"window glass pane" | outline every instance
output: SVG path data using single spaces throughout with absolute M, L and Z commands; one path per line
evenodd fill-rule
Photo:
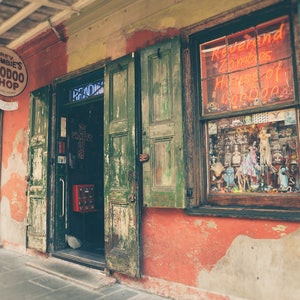
M 252 193 L 267 193 L 286 192 L 295 193 L 299 192 L 300 183 L 298 173 L 298 127 L 295 108 L 283 110 L 254 114 L 241 117 L 222 119 L 208 122 L 209 152 L 209 159 L 210 175 L 208 179 L 209 191 L 212 193 L 239 193 L 243 192 Z
M 231 72 L 238 70 L 241 70 L 252 67 L 257 65 L 256 42 L 256 38 L 254 29 L 248 29 L 250 30 L 240 32 L 232 35 L 228 36 L 228 71 Z
M 262 66 L 260 68 L 261 95 L 263 104 L 274 104 L 274 102 L 294 100 L 293 70 L 292 62 L 291 58 L 287 60 L 282 60 Z
M 207 43 L 205 43 L 200 45 L 201 65 L 201 78 L 213 77 L 227 72 L 227 53 L 226 42 L 224 37 Z
M 288 17 L 284 16 L 251 28 L 200 45 L 200 52 L 203 108 L 202 115 L 221 113 L 227 111 L 240 111 L 250 109 L 256 106 L 269 105 L 275 104 L 280 101 L 291 101 L 295 100 L 294 94 L 293 73 L 293 68 L 291 55 L 290 32 Z
M 231 110 L 238 110 L 245 109 L 260 105 L 260 98 L 259 89 L 257 67 L 249 69 L 242 71 L 233 73 L 229 75 L 230 96 Z
M 286 58 L 291 56 L 290 31 L 287 15 L 285 17 L 274 20 L 257 26 L 257 30 L 258 34 L 257 38 L 259 51 L 259 63 L 262 64 L 280 59 Z
M 202 100 L 203 110 L 207 113 L 214 112 L 225 111 L 229 109 L 228 96 L 228 82 L 227 75 L 223 75 L 211 78 L 202 81 Z

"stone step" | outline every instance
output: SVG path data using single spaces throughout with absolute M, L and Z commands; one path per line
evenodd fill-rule
M 113 278 L 108 276 L 102 271 L 94 269 L 79 265 L 53 257 L 47 258 L 40 258 L 34 261 L 30 261 L 25 264 L 28 266 L 34 268 L 47 273 L 69 281 L 77 284 L 84 287 L 95 290 L 110 286 L 115 284 L 116 280 Z

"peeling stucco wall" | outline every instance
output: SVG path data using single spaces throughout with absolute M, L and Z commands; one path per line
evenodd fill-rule
M 142 285 L 147 285 L 155 278 L 187 286 L 192 286 L 198 289 L 198 294 L 194 291 L 198 298 L 206 292 L 227 296 L 246 299 L 300 299 L 300 289 L 296 281 L 300 276 L 300 233 L 299 224 L 290 222 L 200 217 L 188 216 L 179 210 L 151 209 L 144 209 L 143 214 L 143 272 L 146 276 Z M 171 290 L 167 296 L 172 296 L 181 300 L 185 290 L 182 286 L 181 291 L 177 296 Z M 176 285 L 176 289 L 181 287 Z M 211 295 L 209 299 L 214 299 Z
M 13 218 L 12 217 L 11 203 L 9 199 L 5 197 L 2 197 L 1 202 L 1 239 L 4 244 L 17 249 L 24 250 L 26 241 L 26 220 L 18 221 Z
M 27 201 L 26 192 L 27 184 L 25 177 L 28 173 L 28 137 L 29 115 L 30 92 L 36 89 L 49 84 L 54 78 L 66 73 L 66 53 L 65 44 L 59 41 L 51 30 L 42 34 L 42 36 L 16 50 L 18 54 L 23 60 L 26 66 L 28 73 L 28 82 L 26 88 L 23 93 L 13 98 L 13 101 L 18 102 L 18 109 L 14 111 L 5 111 L 3 118 L 2 158 L 1 181 L 0 218 L 0 241 L 4 246 L 25 249 L 26 245 L 26 229 Z M 12 99 L 4 99 L 2 100 L 12 101 Z
M 220 259 L 210 271 L 204 269 L 198 273 L 198 287 L 223 294 L 237 296 L 249 299 L 263 300 L 267 299 L 280 300 L 284 299 L 295 300 L 300 299 L 299 271 L 300 269 L 300 230 L 278 239 L 257 239 L 242 235 L 236 237 L 228 249 L 225 256 Z
M 18 221 L 23 221 L 26 215 L 26 196 L 24 192 L 26 187 L 26 183 L 24 179 L 27 173 L 27 144 L 26 133 L 24 129 L 20 129 L 16 134 L 12 143 L 12 149 L 7 161 L 3 161 L 2 178 L 1 185 L 2 183 L 2 197 L 5 197 L 10 200 L 12 218 Z

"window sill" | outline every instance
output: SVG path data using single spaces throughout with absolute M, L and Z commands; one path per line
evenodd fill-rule
M 255 219 L 280 220 L 293 221 L 300 221 L 300 210 L 277 209 L 271 208 L 252 208 L 230 207 L 221 207 L 211 206 L 205 205 L 207 206 L 201 206 L 197 208 L 189 208 L 184 210 L 187 215 L 198 216 L 206 216 L 221 217 L 234 218 Z

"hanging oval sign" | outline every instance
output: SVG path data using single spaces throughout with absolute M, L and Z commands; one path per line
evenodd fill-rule
M 26 68 L 24 63 L 20 57 L 12 50 L 5 47 L 0 47 L 0 95 L 9 97 L 13 97 L 22 93 L 25 88 L 27 84 L 28 76 Z

